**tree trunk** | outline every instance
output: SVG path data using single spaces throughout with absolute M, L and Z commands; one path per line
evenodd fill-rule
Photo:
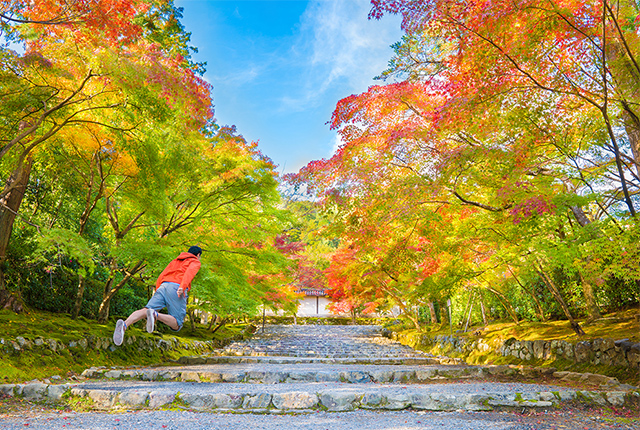
M 513 320 L 516 324 L 519 324 L 519 321 L 517 315 L 508 300 L 503 294 L 498 291 L 490 287 L 486 289 L 491 292 L 496 296 L 503 306 L 507 311 Z
M 636 173 L 640 176 L 640 120 L 631 110 L 627 105 L 624 105 L 625 109 L 623 109 L 622 114 L 625 130 L 629 140 L 636 169 Z
M 225 317 L 224 319 L 222 319 L 218 325 L 212 332 L 212 334 L 213 334 L 223 326 L 224 326 L 227 320 Z
M 72 319 L 76 319 L 79 315 L 83 301 L 83 297 L 85 289 L 85 280 L 83 276 L 79 275 L 78 289 L 73 311 L 72 314 Z
M 24 304 L 19 294 L 13 294 L 9 291 L 5 289 L 0 289 L 0 309 L 9 309 L 15 313 L 20 313 L 24 311 Z
M 440 306 L 440 314 L 441 324 L 451 323 L 450 322 L 448 307 L 446 305 L 446 301 L 445 300 L 444 305 Z
M 465 315 L 467 315 L 467 311 L 472 304 L 473 295 L 475 294 L 471 293 L 469 295 L 469 299 L 466 306 L 465 307 L 462 315 L 464 320 L 465 318 L 466 320 Z M 466 332 L 466 329 L 465 330 Z
M 583 294 L 585 299 L 589 320 L 594 320 L 601 317 L 599 310 L 597 306 L 593 289 L 593 284 L 590 280 L 585 278 L 582 272 L 579 272 L 579 274 L 583 288 Z M 584 227 L 590 224 L 591 222 L 582 209 L 583 208 L 573 206 L 571 209 L 574 215 L 581 226 Z M 636 154 L 634 150 L 634 158 Z M 589 257 L 585 260 L 588 261 Z
M 484 301 L 481 293 L 480 297 L 481 315 L 482 313 L 483 324 L 485 327 L 489 324 L 488 323 L 486 315 Z
M 211 330 L 215 321 L 216 321 L 217 317 L 217 315 L 208 314 L 210 319 L 209 324 L 207 328 L 207 330 Z
M 585 300 L 590 321 L 592 321 L 600 318 L 601 315 L 596 303 L 595 296 L 592 283 L 585 279 L 581 272 L 580 277 L 583 289 L 583 293 Z
M 535 289 L 532 288 L 531 290 L 526 287 L 520 282 L 518 278 L 509 266 L 509 270 L 517 284 L 528 294 L 532 297 L 536 306 L 536 313 L 538 317 L 541 321 L 546 321 L 546 319 L 542 305 L 537 297 L 535 293 Z
M 10 308 L 16 313 L 22 312 L 24 308 L 19 294 L 15 295 L 10 293 L 6 289 L 5 278 L 4 274 L 6 258 L 6 253 L 11 236 L 14 222 L 25 194 L 29 179 L 33 162 L 32 157 L 28 157 L 11 175 L 8 179 L 0 199 L 0 291 L 5 291 L 4 298 L 1 304 L 3 308 Z
M 413 323 L 416 330 L 420 330 L 420 326 L 418 320 L 413 316 L 411 311 L 407 308 L 403 301 L 389 288 L 383 286 L 383 290 L 392 297 L 395 302 L 401 309 L 401 314 L 407 316 Z
M 420 330 L 420 325 L 418 319 L 411 315 L 412 314 L 407 314 L 407 315 L 412 322 L 416 330 Z
M 435 302 L 431 301 L 427 303 L 429 304 L 428 305 L 430 313 L 430 320 L 431 324 L 437 324 L 437 317 L 435 309 L 434 303 Z
M 556 299 L 560 305 L 565 315 L 568 319 L 573 330 L 579 335 L 584 335 L 584 332 L 577 321 L 573 317 L 570 311 L 568 306 L 564 300 L 559 290 L 552 279 L 544 272 L 541 267 L 537 267 L 536 269 L 542 278 L 549 290 Z
M 187 306 L 187 314 L 189 317 L 191 331 L 194 332 L 196 327 L 195 326 L 195 320 L 196 318 L 193 309 L 189 309 Z
M 125 276 L 119 283 L 109 290 L 105 290 L 105 295 L 104 293 L 103 299 L 99 307 L 98 314 L 98 323 L 104 324 L 107 322 L 109 315 L 110 302 L 115 295 L 126 283 L 130 279 L 142 270 L 145 266 L 143 260 L 139 260 L 136 264 L 131 270 L 126 272 Z M 109 286 L 112 284 L 112 279 L 109 279 L 106 285 Z
M 32 158 L 28 157 L 11 175 L 8 179 L 3 192 L 0 198 L 0 271 L 2 267 L 6 259 L 6 253 L 11 236 L 14 223 L 27 188 L 33 162 Z M 0 285 L 1 288 L 5 285 Z
M 472 301 L 470 304 L 468 315 L 466 319 L 464 330 L 464 332 L 468 332 L 467 331 L 470 323 L 472 311 L 474 306 L 475 302 Z

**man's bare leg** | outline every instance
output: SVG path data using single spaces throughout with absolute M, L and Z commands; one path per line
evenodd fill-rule
M 158 313 L 157 316 L 157 320 L 162 322 L 167 325 L 174 330 L 178 331 L 180 327 L 178 326 L 176 318 L 170 315 L 166 314 Z
M 144 318 L 146 319 L 146 314 L 147 308 L 144 308 L 133 312 L 125 321 L 126 326 L 127 328 L 136 322 Z M 174 330 L 178 330 L 179 328 L 177 321 L 173 316 L 167 314 L 159 313 L 157 315 L 157 320 L 162 322 L 167 325 Z
M 146 318 L 146 308 L 144 308 L 133 312 L 125 321 L 126 326 L 127 328 L 129 327 L 136 322 L 144 318 Z

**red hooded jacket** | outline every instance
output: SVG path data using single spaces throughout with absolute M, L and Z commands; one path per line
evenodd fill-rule
M 157 279 L 156 284 L 156 291 L 163 282 L 172 282 L 180 284 L 180 285 L 186 293 L 191 289 L 191 282 L 200 269 L 201 264 L 198 258 L 194 255 L 188 252 L 182 252 L 177 258 L 170 262 Z

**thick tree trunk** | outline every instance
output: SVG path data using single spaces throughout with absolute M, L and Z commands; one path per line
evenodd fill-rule
M 6 253 L 11 236 L 14 223 L 27 188 L 33 162 L 30 156 L 14 171 L 8 179 L 0 199 L 0 271 L 2 264 L 6 259 Z
M 6 254 L 10 240 L 14 223 L 16 217 L 25 194 L 29 179 L 33 162 L 30 156 L 11 174 L 6 183 L 3 191 L 0 195 L 0 291 L 4 292 L 0 304 L 1 308 L 8 308 L 17 313 L 23 312 L 24 307 L 22 301 L 19 295 L 12 294 L 6 289 L 4 272 L 6 259 Z
M 0 289 L 0 309 L 8 309 L 16 313 L 20 313 L 24 311 L 24 304 L 19 294 L 13 294 L 9 291 L 5 289 Z
M 592 321 L 600 318 L 601 315 L 596 302 L 595 295 L 593 289 L 593 285 L 580 274 L 581 283 L 589 317 L 589 320 Z
M 430 320 L 431 324 L 437 324 L 437 317 L 435 309 L 434 303 L 435 302 L 431 301 L 427 303 L 429 304 L 428 305 L 430 313 Z
M 580 226 L 584 227 L 591 223 L 591 222 L 582 208 L 583 207 L 577 206 L 570 206 L 570 210 L 571 210 L 574 216 L 580 225 Z
M 440 315 L 441 323 L 443 324 L 450 323 L 449 313 L 448 308 L 445 301 L 444 304 L 440 306 Z
M 595 294 L 593 290 L 593 284 L 591 280 L 586 278 L 585 277 L 582 272 L 579 273 L 583 289 L 583 293 L 590 321 L 600 318 L 601 316 L 595 300 Z M 581 207 L 574 206 L 570 208 L 579 224 L 583 227 L 587 227 L 591 222 L 584 212 Z

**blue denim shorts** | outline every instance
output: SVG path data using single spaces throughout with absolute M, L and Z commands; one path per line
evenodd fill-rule
M 145 307 L 151 309 L 158 311 L 166 307 L 169 315 L 173 316 L 176 320 L 180 330 L 182 328 L 186 313 L 187 298 L 188 296 L 186 291 L 182 297 L 178 297 L 177 290 L 180 286 L 178 283 L 168 282 L 163 282 L 150 299 Z

